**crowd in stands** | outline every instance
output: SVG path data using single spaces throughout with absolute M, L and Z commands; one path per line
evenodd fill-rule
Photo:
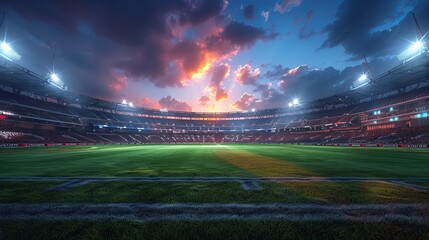
M 41 131 L 0 131 L 0 143 L 74 143 L 107 144 L 117 143 L 130 144 L 153 143 L 245 143 L 253 144 L 254 143 L 317 143 L 324 144 L 347 143 L 366 143 L 397 144 L 401 143 L 412 144 L 429 144 L 429 133 L 424 129 L 415 128 L 417 129 L 399 130 L 389 130 L 367 131 L 358 129 L 341 131 L 319 131 L 297 132 L 254 132 L 232 133 L 163 133 L 159 132 L 141 133 L 101 133 L 79 132 Z
M 244 119 L 222 120 L 207 120 L 175 119 L 160 117 L 143 117 L 112 110 L 107 111 L 78 107 L 72 104 L 50 102 L 46 99 L 36 99 L 29 96 L 18 95 L 0 90 L 0 113 L 7 117 L 0 121 L 32 123 L 36 125 L 46 124 L 55 127 L 50 130 L 42 130 L 38 127 L 12 128 L 0 123 L 0 143 L 320 143 L 324 144 L 339 143 L 373 143 L 394 144 L 398 143 L 419 144 L 429 144 L 429 123 L 418 126 L 408 124 L 396 125 L 391 122 L 392 128 L 375 127 L 378 120 L 388 119 L 395 116 L 400 116 L 399 122 L 412 121 L 415 114 L 429 110 L 429 86 L 408 93 L 339 108 L 333 108 L 312 112 L 304 112 L 283 114 L 278 116 L 272 115 Z M 232 116 L 230 112 L 224 116 Z

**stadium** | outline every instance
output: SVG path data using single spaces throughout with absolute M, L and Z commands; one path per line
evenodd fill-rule
M 369 86 L 310 102 L 302 103 L 292 108 L 269 109 L 247 112 L 208 113 L 200 112 L 180 112 L 164 110 L 155 110 L 135 107 L 125 102 L 117 103 L 63 91 L 30 71 L 6 62 L 2 66 L 2 107 L 1 112 L 2 146 L 44 146 L 94 144 L 190 144 L 210 143 L 215 144 L 232 143 L 255 144 L 298 144 L 362 146 L 373 146 L 426 147 L 429 143 L 429 135 L 427 128 L 429 121 L 428 115 L 429 89 L 427 85 L 429 58 L 426 51 L 414 59 L 399 66 L 372 80 Z
M 346 90 L 315 99 L 306 100 L 285 98 L 283 106 L 223 111 L 179 111 L 175 109 L 142 107 L 126 99 L 115 101 L 75 91 L 68 86 L 65 73 L 61 75 L 49 68 L 45 77 L 24 65 L 14 43 L 1 42 L 0 56 L 0 239 L 279 239 L 427 239 L 429 227 L 429 52 L 423 36 L 396 57 L 399 63 L 378 75 L 370 75 L 371 64 L 365 60 L 364 73 L 352 80 Z

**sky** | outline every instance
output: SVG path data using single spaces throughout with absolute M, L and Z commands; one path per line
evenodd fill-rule
M 22 57 L 17 63 L 43 76 L 54 70 L 72 91 L 114 102 L 122 102 L 123 98 L 137 106 L 174 111 L 218 112 L 285 107 L 295 98 L 305 102 L 347 91 L 352 83 L 364 72 L 373 78 L 400 63 L 396 56 L 406 49 L 419 38 L 411 13 L 414 12 L 424 33 L 429 30 L 429 0 L 265 0 L 166 0 L 124 1 L 102 0 L 85 1 L 47 0 L 3 0 L 0 4 L 0 11 L 6 13 L 0 34 Z M 363 63 L 365 56 L 369 63 L 367 68 Z M 55 54 L 53 65 L 49 63 Z

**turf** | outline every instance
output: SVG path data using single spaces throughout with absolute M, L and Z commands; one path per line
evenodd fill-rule
M 340 147 L 283 145 L 105 145 L 103 146 L 78 146 L 39 148 L 20 148 L 0 149 L 0 176 L 185 176 L 189 177 L 196 176 L 342 176 L 365 177 L 429 177 L 429 150 L 416 149 L 382 148 Z
M 212 183 L 202 182 L 185 183 L 169 182 L 146 182 L 142 183 L 128 182 L 99 182 L 64 191 L 48 191 L 44 190 L 60 183 L 58 182 L 0 182 L 0 203 L 49 203 L 70 202 L 79 203 L 83 202 L 100 203 L 123 203 L 127 202 L 144 203 L 260 203 L 325 203 L 329 202 L 334 203 L 429 203 L 429 193 L 425 191 L 419 191 L 388 183 L 374 182 L 352 183 L 308 183 L 304 182 L 286 183 L 274 183 L 270 182 L 260 183 L 264 190 L 258 191 L 247 191 L 242 188 L 239 183 L 229 182 L 225 183 L 219 182 Z
M 403 177 L 429 177 L 429 150 L 418 149 L 302 146 L 292 145 L 214 145 L 107 145 L 0 149 L 0 177 L 13 176 L 107 176 L 213 177 L 226 176 L 235 177 L 290 176 Z M 20 182 L 0 181 L 0 203 L 122 203 L 126 202 L 147 203 L 342 203 L 429 203 L 428 191 L 420 191 L 397 185 L 383 182 L 360 182 L 346 183 L 324 182 L 291 182 L 285 183 L 261 182 L 262 191 L 246 191 L 236 182 L 96 182 L 63 191 L 45 191 L 63 182 L 57 181 L 26 181 Z M 151 222 L 145 223 L 121 221 L 100 221 L 96 222 L 82 221 L 1 221 L 0 226 L 0 239 L 175 239 L 428 239 L 428 226 L 390 222 L 375 223 L 343 222 L 234 221 L 207 221 Z M 414 183 L 428 186 L 428 183 Z
M 185 221 L 177 222 L 163 222 L 141 223 L 121 221 L 87 222 L 47 222 L 35 221 L 23 222 L 5 221 L 0 223 L 0 239 L 29 239 L 52 240 L 63 239 L 106 240 L 110 239 L 125 240 L 131 239 L 135 240 L 142 239 L 235 239 L 292 239 L 296 240 L 303 239 L 345 239 L 349 240 L 360 239 L 428 239 L 429 226 L 400 223 L 367 223 L 345 222 L 299 222 L 277 221 L 219 221 L 189 222 Z

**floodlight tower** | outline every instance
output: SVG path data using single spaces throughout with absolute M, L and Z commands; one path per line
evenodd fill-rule
M 369 67 L 369 64 L 365 55 L 364 56 L 364 63 L 362 64 L 363 72 L 352 84 L 350 87 L 350 90 L 355 90 L 364 86 L 370 83 L 371 83 L 372 79 Z
M 298 98 L 294 98 L 291 102 L 290 101 L 288 105 L 290 109 L 291 108 L 293 107 L 294 108 L 300 105 L 300 100 Z
M 11 46 L 11 44 L 6 41 L 6 30 L 5 32 L 3 41 L 0 41 L 0 56 L 1 56 L 9 61 L 13 62 L 14 61 L 18 61 L 22 58 L 21 57 Z M 4 12 L 1 19 L 0 24 L 0 30 L 2 26 L 5 18 L 6 13 Z
M 423 53 L 428 52 L 428 49 L 427 44 L 425 40 L 425 37 L 427 33 L 423 34 L 423 33 L 418 22 L 416 17 L 414 13 L 412 13 L 417 32 L 418 38 L 417 36 L 417 41 L 413 42 L 411 46 L 398 55 L 398 59 L 405 63 L 413 59 Z
M 67 90 L 67 88 L 62 80 L 58 74 L 58 73 L 55 72 L 54 67 L 54 62 L 55 54 L 52 55 L 52 56 L 48 70 L 46 81 L 48 83 L 58 88 L 63 90 Z
M 359 78 L 358 80 L 363 81 L 368 81 L 368 83 L 370 83 L 372 79 L 370 68 L 370 66 L 367 59 L 366 55 L 364 55 L 363 73 Z
M 424 40 L 426 34 L 423 34 L 417 19 L 414 13 L 414 11 L 412 14 L 417 30 L 419 36 L 419 40 L 416 42 L 422 44 L 421 48 L 422 46 L 424 49 L 424 50 L 428 51 L 428 48 L 425 41 Z
M 366 57 L 366 55 L 364 55 L 365 66 L 366 68 L 366 72 L 369 77 L 370 79 L 371 77 L 371 73 L 368 61 Z

